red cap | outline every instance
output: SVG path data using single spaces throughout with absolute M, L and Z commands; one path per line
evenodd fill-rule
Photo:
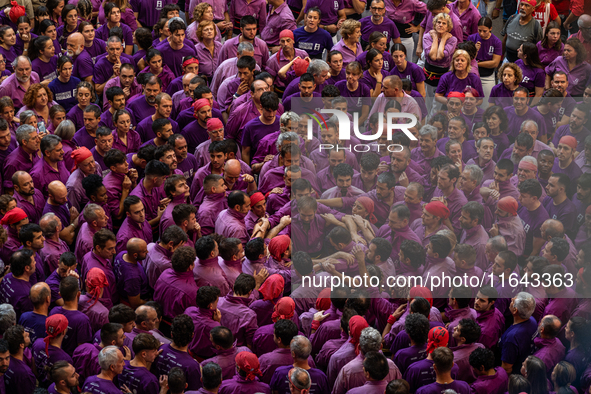
M 282 38 L 291 38 L 293 41 L 294 39 L 294 34 L 292 30 L 286 29 L 282 31 L 281 31 L 279 36 L 280 40 Z
M 500 199 L 497 204 L 498 208 L 512 215 L 513 216 L 517 216 L 518 204 L 514 197 L 508 196 Z
M 576 150 L 578 143 L 575 137 L 571 136 L 564 136 L 559 140 L 559 144 L 564 144 L 570 147 L 574 150 Z
M 0 224 L 5 225 L 11 225 L 19 222 L 24 219 L 28 217 L 26 213 L 21 208 L 15 207 L 4 215 L 4 217 L 0 220 Z
M 309 65 L 309 61 L 302 59 L 296 59 L 293 65 L 296 76 L 298 77 L 306 73 Z

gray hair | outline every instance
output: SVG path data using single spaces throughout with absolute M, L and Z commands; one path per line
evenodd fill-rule
M 321 73 L 325 71 L 329 71 L 329 65 L 324 61 L 320 59 L 313 59 L 308 67 L 307 72 L 312 74 L 314 76 L 320 75 Z
M 56 147 L 56 146 L 62 142 L 62 139 L 58 136 L 53 134 L 49 134 L 44 136 L 41 140 L 40 146 L 40 150 L 44 156 L 46 151 L 53 151 Z
M 492 138 L 488 137 L 483 137 L 476 142 L 476 146 L 477 148 L 481 148 L 481 146 L 482 142 L 487 141 L 489 141 L 494 144 L 494 140 Z
M 0 334 L 3 335 L 5 331 L 9 328 L 17 324 L 16 314 L 13 306 L 10 304 L 4 303 L 6 304 L 0 304 Z
M 68 141 L 72 139 L 76 131 L 75 125 L 74 124 L 71 120 L 67 119 L 63 121 L 57 126 L 57 127 L 54 134 L 60 137 L 64 140 Z
M 308 371 L 298 367 L 294 367 L 292 371 L 289 379 L 294 386 L 299 390 L 308 389 L 311 387 L 311 379 Z
M 530 293 L 524 292 L 520 292 L 514 299 L 513 304 L 520 318 L 525 319 L 529 319 L 535 310 L 536 304 L 534 297 Z
M 114 36 L 109 37 L 107 41 L 107 46 L 111 43 L 118 43 L 123 45 L 122 41 L 118 36 L 112 35 Z
M 534 125 L 537 131 L 539 131 L 539 129 L 538 125 L 535 121 L 531 120 L 524 120 L 526 121 L 522 122 L 520 129 L 520 131 L 523 131 L 528 124 L 530 124 Z
M 378 330 L 372 327 L 368 327 L 362 330 L 359 340 L 359 344 L 360 348 L 362 354 L 366 354 L 369 352 L 374 351 L 378 352 L 381 348 L 382 344 L 382 337 Z
M 250 52 L 254 52 L 254 46 L 249 42 L 241 42 L 237 47 L 237 52 L 240 56 L 245 51 Z
M 97 212 L 103 208 L 97 204 L 91 203 L 87 205 L 86 206 L 83 211 L 83 216 L 84 218 L 87 222 L 91 222 L 98 219 L 98 215 Z
M 36 120 L 36 115 L 34 111 L 30 110 L 25 110 L 19 114 L 19 123 L 22 125 L 27 123 L 31 117 L 35 117 Z
M 296 335 L 292 340 L 290 344 L 290 349 L 295 359 L 303 360 L 307 360 L 310 355 L 312 351 L 312 346 L 310 340 L 306 337 L 302 335 Z
M 104 371 L 109 370 L 110 367 L 118 362 L 118 358 L 119 350 L 116 346 L 107 346 L 100 351 L 98 356 L 98 360 L 100 368 Z
M 16 130 L 16 138 L 19 145 L 22 145 L 23 141 L 28 140 L 31 134 L 35 133 L 37 132 L 36 128 L 30 125 L 26 124 L 21 124 Z
M 296 165 L 292 165 L 290 166 L 285 166 L 284 173 L 285 176 L 287 176 L 287 173 L 290 172 L 293 174 L 294 173 L 300 172 L 302 171 L 300 166 Z
M 300 119 L 299 115 L 292 111 L 286 111 L 281 115 L 280 119 L 280 123 L 281 125 L 285 124 L 289 121 L 293 123 L 300 122 L 301 119 Z
M 43 234 L 46 238 L 51 238 L 57 233 L 58 223 L 57 217 L 54 213 L 50 212 L 42 216 L 39 222 L 39 224 L 42 230 Z
M 473 164 L 471 165 L 466 165 L 464 169 L 465 170 L 467 170 L 470 175 L 470 180 L 475 181 L 477 185 L 480 185 L 482 181 L 484 175 L 482 169 L 477 165 Z
M 419 136 L 425 137 L 429 137 L 433 140 L 437 140 L 437 135 L 438 131 L 436 127 L 431 125 L 426 125 L 420 128 L 419 131 Z
M 520 160 L 523 161 L 528 162 L 535 165 L 537 169 L 538 166 L 538 162 L 537 159 L 532 156 L 525 156 Z
M 22 56 L 17 56 L 13 62 L 11 64 L 16 71 L 16 69 L 20 60 L 25 60 L 30 64 L 28 65 L 32 66 L 32 62 L 31 61 L 27 56 L 24 56 L 20 55 Z
M 297 141 L 299 144 L 299 138 L 300 138 L 298 134 L 294 132 L 286 132 L 284 133 L 280 133 L 277 140 L 277 149 L 280 150 L 282 145 L 284 141 Z
M 508 246 L 506 241 L 504 237 L 500 235 L 493 237 L 488 240 L 487 243 L 489 243 L 494 250 L 498 253 L 502 251 L 506 251 L 508 250 Z

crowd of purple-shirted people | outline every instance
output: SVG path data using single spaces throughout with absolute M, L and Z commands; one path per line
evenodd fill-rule
M 348 394 L 591 394 L 591 2 L 580 0 L 470 1 L 422 0 L 76 0 L 0 0 L 0 394 Z M 406 121 L 401 112 L 418 121 L 410 127 L 389 131 L 394 114 L 398 127 Z M 342 111 L 346 119 L 318 115 L 322 109 Z M 500 37 L 493 35 L 493 20 L 503 16 Z M 356 132 L 346 139 L 347 117 Z

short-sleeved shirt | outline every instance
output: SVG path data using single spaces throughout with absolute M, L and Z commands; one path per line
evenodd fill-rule
M 512 364 L 512 373 L 519 373 L 523 362 L 531 352 L 531 344 L 534 336 L 538 329 L 536 321 L 532 316 L 526 321 L 516 324 L 514 324 L 508 328 L 502 336 L 500 342 L 501 352 L 502 350 L 501 360 L 508 364 Z

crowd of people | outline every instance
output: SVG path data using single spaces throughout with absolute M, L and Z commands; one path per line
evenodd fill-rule
M 0 1 L 0 393 L 267 394 L 591 394 L 591 142 L 591 2 L 580 0 L 426 0 L 214 0 Z M 317 117 L 321 110 L 339 110 L 350 119 L 353 131 L 346 139 L 341 117 Z M 391 132 L 393 113 L 399 126 L 409 120 L 400 114 L 412 114 L 417 124 Z M 493 21 L 502 15 L 500 37 L 493 35 Z

